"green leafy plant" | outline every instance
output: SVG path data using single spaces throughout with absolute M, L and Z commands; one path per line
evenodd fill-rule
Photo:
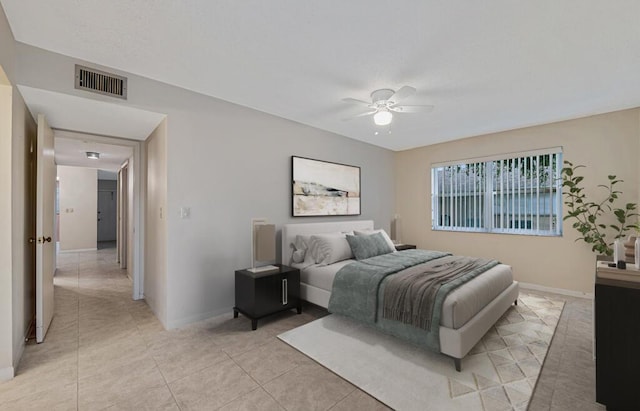
M 582 235 L 576 241 L 582 240 L 591 245 L 594 252 L 609 256 L 613 254 L 613 241 L 624 236 L 629 230 L 638 229 L 637 216 L 636 210 L 638 206 L 634 203 L 626 203 L 623 208 L 616 208 L 615 204 L 619 199 L 619 195 L 623 193 L 616 189 L 617 184 L 624 182 L 613 175 L 608 175 L 608 184 L 598 185 L 606 194 L 602 200 L 597 202 L 589 201 L 584 193 L 583 177 L 575 171 L 586 166 L 580 165 L 574 166 L 570 161 L 564 161 L 565 167 L 561 170 L 563 190 L 563 194 L 568 211 L 563 220 L 574 219 L 573 227 Z M 611 221 L 611 212 L 618 222 L 614 224 L 605 223 L 605 219 Z

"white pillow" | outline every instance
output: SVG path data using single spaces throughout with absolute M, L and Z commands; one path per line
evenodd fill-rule
M 375 229 L 373 230 L 355 230 L 354 233 L 356 235 L 369 235 L 377 233 L 381 233 L 389 247 L 395 252 L 396 251 L 395 246 L 395 245 L 384 229 Z
M 308 245 L 310 238 L 311 237 L 307 236 L 297 235 L 294 242 L 291 245 L 294 250 L 292 254 L 292 262 L 297 263 L 301 263 L 305 261 L 307 255 Z
M 326 265 L 345 260 L 354 258 L 351 248 L 346 239 L 346 233 L 331 233 L 329 234 L 319 234 L 311 236 L 307 253 L 311 255 L 315 262 L 320 265 Z

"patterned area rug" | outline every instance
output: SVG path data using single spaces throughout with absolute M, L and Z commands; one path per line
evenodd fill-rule
M 341 316 L 330 315 L 279 335 L 282 340 L 392 408 L 399 410 L 526 410 L 564 305 L 562 301 L 520 292 L 518 306 L 512 306 L 462 361 L 462 372 L 455 371 L 452 359 L 440 354 L 426 351 Z

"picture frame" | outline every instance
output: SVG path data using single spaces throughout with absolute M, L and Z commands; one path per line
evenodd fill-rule
M 361 215 L 361 167 L 296 156 L 292 156 L 292 217 L 322 216 L 354 216 Z

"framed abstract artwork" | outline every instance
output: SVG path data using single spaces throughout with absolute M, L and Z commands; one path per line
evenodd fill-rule
M 300 157 L 292 156 L 292 213 L 293 217 L 310 216 L 352 216 L 361 214 L 360 167 Z

